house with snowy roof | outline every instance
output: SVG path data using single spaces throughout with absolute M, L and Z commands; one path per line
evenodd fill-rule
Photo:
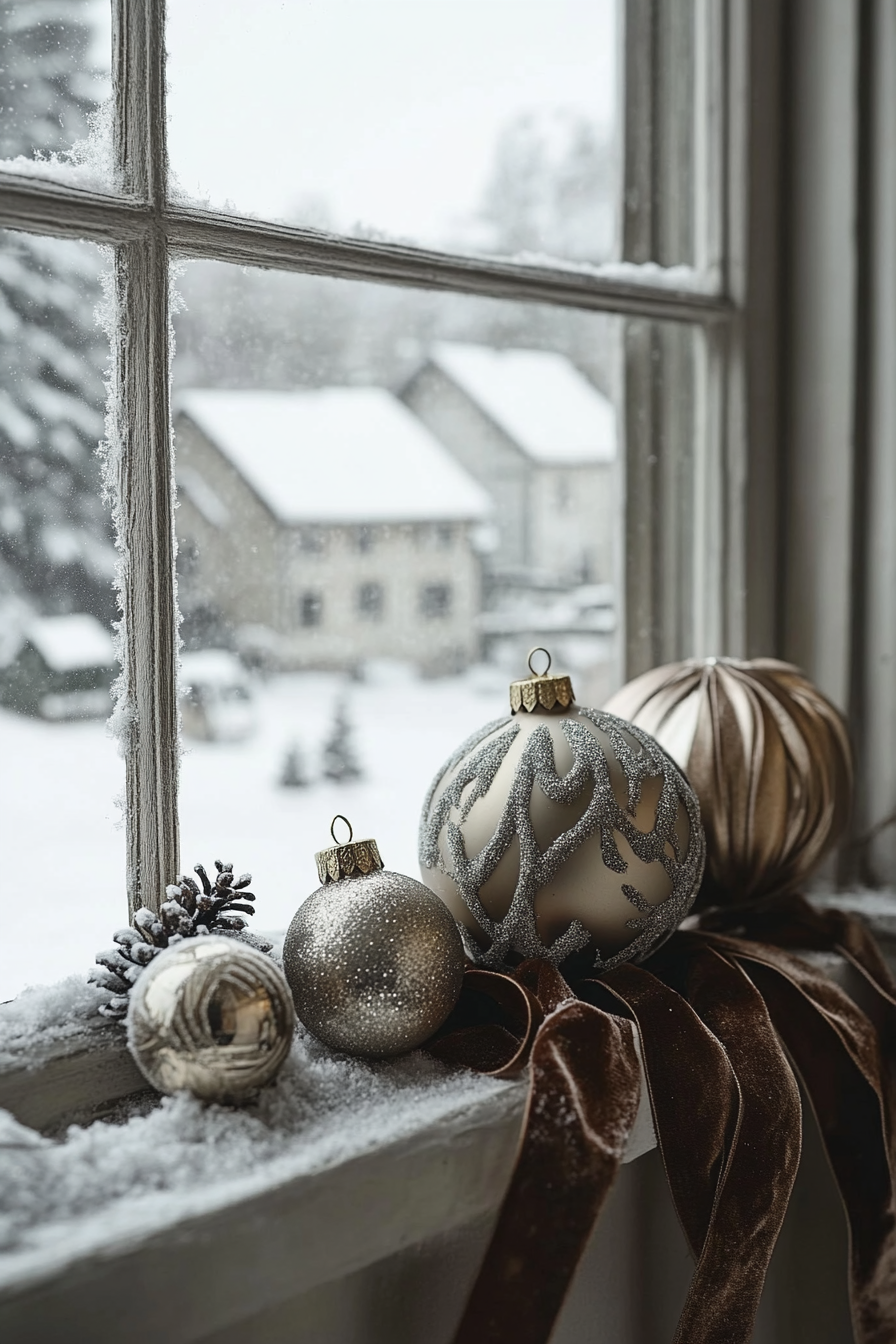
M 114 647 L 110 632 L 93 616 L 87 613 L 32 618 L 20 628 L 14 638 L 4 640 L 0 668 L 0 703 L 19 712 L 56 720 L 109 715 L 111 708 L 110 688 L 114 675 Z
M 536 579 L 562 587 L 613 581 L 614 572 L 614 539 L 619 533 L 620 494 L 617 467 L 617 418 L 614 404 L 563 355 L 535 349 L 496 349 L 470 344 L 437 342 L 400 393 L 402 399 L 492 497 L 495 505 L 496 546 L 488 561 L 493 579 Z
M 371 657 L 403 659 L 431 672 L 458 670 L 476 657 L 481 583 L 477 537 L 492 512 L 487 492 L 400 401 L 382 388 L 331 387 L 296 391 L 191 390 L 179 394 L 176 427 L 181 602 L 188 611 L 204 604 L 238 641 L 240 630 L 268 631 L 276 663 L 289 667 L 349 668 Z

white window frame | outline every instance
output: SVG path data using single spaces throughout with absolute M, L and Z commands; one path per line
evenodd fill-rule
M 757 98 L 756 24 L 774 0 L 627 0 L 624 11 L 625 125 L 647 132 L 668 125 L 669 109 L 656 108 L 660 74 L 686 23 L 694 35 L 693 267 L 671 282 L 650 264 L 621 271 L 468 257 L 400 244 L 341 237 L 178 204 L 167 197 L 165 0 L 113 0 L 113 123 L 119 194 L 103 194 L 7 173 L 0 174 L 0 225 L 6 228 L 97 242 L 114 248 L 118 338 L 113 351 L 113 416 L 121 441 L 119 524 L 124 560 L 124 688 L 134 727 L 125 753 L 128 905 L 156 907 L 179 865 L 177 806 L 178 734 L 174 581 L 174 492 L 169 375 L 169 259 L 174 256 L 564 306 L 642 319 L 646 330 L 670 320 L 702 329 L 696 382 L 704 413 L 697 418 L 692 495 L 675 498 L 675 488 L 642 497 L 655 453 L 655 428 L 627 435 L 624 674 L 633 675 L 664 656 L 747 651 L 750 642 L 746 590 L 747 452 L 748 394 L 743 357 L 754 309 L 744 255 L 750 220 L 749 124 Z M 693 554 L 686 623 L 676 622 L 672 638 L 654 636 L 664 625 L 663 600 L 653 581 L 659 563 L 652 526 L 676 516 L 690 519 Z M 639 186 L 656 208 L 668 207 L 681 183 L 662 171 L 663 156 L 627 153 L 622 197 L 628 206 L 623 228 L 624 254 L 641 262 L 652 210 L 632 200 Z

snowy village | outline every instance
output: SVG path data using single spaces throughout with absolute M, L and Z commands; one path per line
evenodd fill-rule
M 606 314 L 193 262 L 177 269 L 171 414 L 175 444 L 177 580 L 180 621 L 181 849 L 190 864 L 228 840 L 234 861 L 253 870 L 269 928 L 287 923 L 298 856 L 314 851 L 321 820 L 349 806 L 397 865 L 415 869 L 417 810 L 433 768 L 451 752 L 465 724 L 502 713 L 508 678 L 519 673 L 531 648 L 545 643 L 595 704 L 618 684 L 621 464 L 620 323 Z M 69 871 L 94 887 L 110 931 L 121 920 L 124 768 L 110 727 L 121 564 L 109 502 L 109 426 L 104 424 L 108 351 L 100 310 L 108 262 L 89 244 L 9 233 L 0 261 L 12 359 L 0 402 L 0 756 L 22 763 L 4 782 L 5 872 L 15 888 L 25 882 L 51 830 Z M 612 242 L 612 146 L 584 117 L 550 107 L 538 113 L 509 107 L 465 216 L 449 225 L 463 245 L 501 250 L 548 246 L 598 261 Z M 55 934 L 46 951 L 48 975 L 90 965 L 97 948 L 71 905 L 49 903 Z M 0 946 L 0 998 L 13 996 L 30 978 L 18 952 L 29 914 L 12 911 L 13 935 Z M 4 124 L 4 156 L 32 152 L 28 117 Z M 67 149 L 76 113 L 56 146 Z
M 500 714 L 508 682 L 534 645 L 544 644 L 601 699 L 614 686 L 619 485 L 616 412 L 611 397 L 564 352 L 439 339 L 412 356 L 398 340 L 398 382 L 279 386 L 186 386 L 175 390 L 178 594 L 181 613 L 182 824 L 199 856 L 222 830 L 272 888 L 265 908 L 276 921 L 281 874 L 310 846 L 317 817 L 346 797 L 406 865 L 413 861 L 414 826 L 406 799 L 420 796 L 433 762 L 449 752 L 464 717 Z M 42 570 L 39 591 L 28 590 L 11 566 L 3 612 L 0 702 L 5 746 L 34 762 L 35 778 L 17 791 L 25 814 L 16 828 L 24 865 L 39 842 L 29 800 L 68 777 L 61 763 L 77 741 L 81 788 L 59 808 L 72 827 L 64 842 L 71 861 L 82 850 L 86 871 L 112 873 L 121 855 L 112 799 L 121 791 L 120 764 L 106 728 L 115 666 L 110 578 L 116 560 L 99 517 L 86 565 L 84 534 L 59 498 L 56 520 L 29 531 Z M 94 810 L 103 796 L 102 830 Z M 212 306 L 202 320 L 219 320 Z

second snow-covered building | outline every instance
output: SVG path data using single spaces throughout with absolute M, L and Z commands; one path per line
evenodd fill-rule
M 617 424 L 614 404 L 562 354 L 534 349 L 498 349 L 452 342 L 437 342 L 402 391 L 401 397 L 494 499 L 498 543 L 488 562 L 492 583 L 553 584 L 561 588 L 614 581 L 615 545 L 619 534 L 620 497 L 617 473 Z
M 354 387 L 287 392 L 200 390 L 181 393 L 176 416 L 181 602 L 188 614 L 202 609 L 211 625 L 225 626 L 235 639 L 248 630 L 269 633 L 280 666 L 346 668 L 373 658 L 401 658 L 428 672 L 457 671 L 478 655 L 475 619 L 480 607 L 480 569 L 476 540 L 491 511 L 489 495 L 403 404 L 383 389 Z

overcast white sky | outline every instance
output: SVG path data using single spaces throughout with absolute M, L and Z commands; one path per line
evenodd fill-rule
M 615 0 L 213 0 L 168 0 L 170 151 L 173 168 L 186 192 L 272 218 L 308 216 L 308 202 L 325 201 L 332 226 L 348 230 L 359 223 L 427 243 L 443 239 L 475 209 L 488 175 L 496 140 L 504 126 L 520 112 L 562 108 L 582 113 L 604 128 L 614 124 L 616 103 Z

